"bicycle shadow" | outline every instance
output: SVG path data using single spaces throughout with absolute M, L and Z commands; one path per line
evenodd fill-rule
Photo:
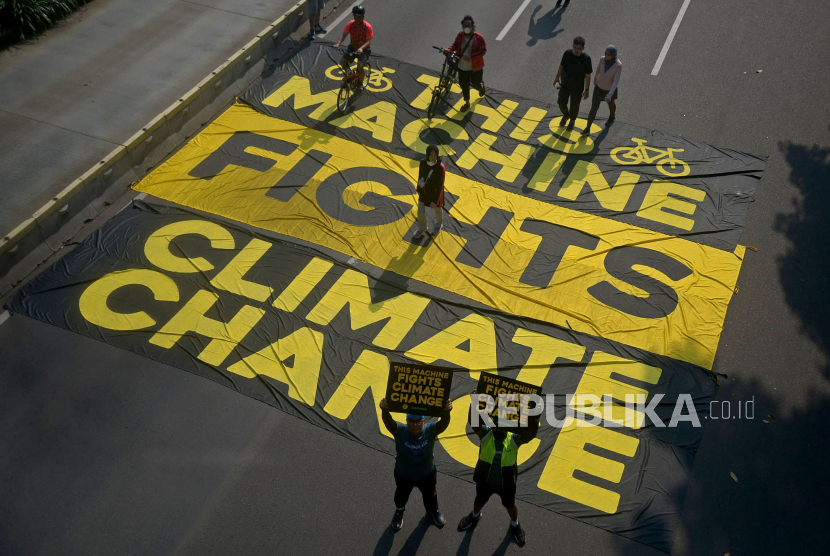
M 557 29 L 561 22 L 562 15 L 564 12 L 564 8 L 554 8 L 536 20 L 537 13 L 542 9 L 542 5 L 538 5 L 533 11 L 530 18 L 528 30 L 528 34 L 531 38 L 527 41 L 527 46 L 531 47 L 536 45 L 538 41 L 552 39 L 565 30 L 563 29 Z

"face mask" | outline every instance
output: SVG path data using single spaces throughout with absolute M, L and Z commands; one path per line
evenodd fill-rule
M 427 161 L 427 163 L 429 166 L 433 166 L 438 162 L 436 161 Z
M 470 34 L 472 32 L 472 28 L 470 27 L 464 27 L 463 30 L 465 34 Z

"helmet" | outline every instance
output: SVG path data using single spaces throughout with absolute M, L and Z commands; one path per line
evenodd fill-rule
M 352 8 L 352 14 L 355 15 L 365 15 L 365 8 L 361 5 L 357 5 Z

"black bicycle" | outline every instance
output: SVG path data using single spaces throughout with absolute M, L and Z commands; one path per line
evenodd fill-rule
M 456 54 L 443 48 L 434 46 L 434 48 L 444 55 L 444 61 L 438 84 L 434 88 L 430 103 L 427 111 L 428 119 L 432 119 L 436 112 L 441 101 L 447 102 L 447 98 L 451 89 L 453 84 L 458 82 L 456 77 L 458 57 Z

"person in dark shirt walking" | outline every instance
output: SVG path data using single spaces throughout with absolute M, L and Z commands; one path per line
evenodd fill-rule
M 515 432 L 506 432 L 498 428 L 498 421 L 493 419 L 497 428 L 492 429 L 482 422 L 472 429 L 480 439 L 479 458 L 475 467 L 473 478 L 476 485 L 476 494 L 472 512 L 463 518 L 458 525 L 458 530 L 463 531 L 475 525 L 481 518 L 481 511 L 491 496 L 495 494 L 499 496 L 511 519 L 511 530 L 516 541 L 521 546 L 525 546 L 526 536 L 518 520 L 518 509 L 515 500 L 518 471 L 517 455 L 520 446 L 528 443 L 536 437 L 539 425 L 539 416 L 529 418 L 530 428 Z M 472 404 L 478 403 L 476 392 L 473 392 Z M 472 417 L 472 410 L 468 418 Z
M 417 239 L 422 237 L 427 228 L 426 207 L 432 208 L 435 214 L 436 222 L 431 235 L 437 235 L 442 230 L 443 218 L 445 167 L 440 160 L 438 148 L 433 145 L 429 145 L 426 150 L 426 157 L 421 160 L 419 170 L 419 180 L 416 188 L 419 196 L 418 203 L 418 229 L 412 238 Z
M 560 127 L 567 126 L 567 130 L 573 130 L 581 101 L 589 97 L 591 75 L 593 71 L 590 55 L 584 53 L 585 39 L 579 36 L 574 39 L 572 49 L 565 52 L 561 60 L 554 83 L 559 90 L 558 97 L 558 103 L 563 115 L 560 121 Z
M 437 471 L 434 464 L 433 449 L 437 436 L 445 431 L 450 424 L 452 405 L 452 401 L 448 400 L 443 414 L 438 422 L 425 424 L 424 416 L 411 414 L 407 415 L 407 423 L 403 424 L 395 421 L 389 411 L 386 397 L 379 404 L 383 423 L 396 441 L 396 460 L 394 474 L 396 485 L 394 500 L 396 508 L 391 525 L 394 531 L 400 530 L 403 524 L 403 518 L 406 504 L 413 489 L 418 488 L 421 493 L 425 509 L 436 526 L 443 527 L 446 521 L 438 507 L 437 486 Z

